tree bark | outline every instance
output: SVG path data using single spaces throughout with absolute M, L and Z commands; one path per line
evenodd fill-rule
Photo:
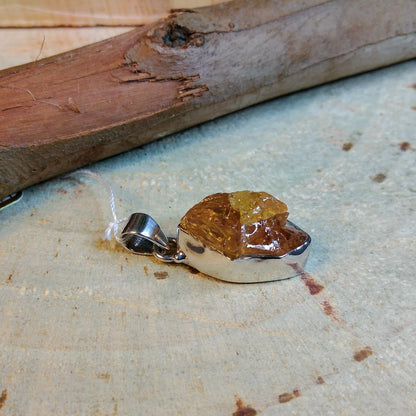
M 175 12 L 166 19 L 105 41 L 40 61 L 0 72 L 0 198 L 28 186 L 90 163 L 127 150 L 183 129 L 271 98 L 415 57 L 416 53 L 416 2 L 412 0 L 294 0 L 258 1 L 239 0 L 207 8 Z

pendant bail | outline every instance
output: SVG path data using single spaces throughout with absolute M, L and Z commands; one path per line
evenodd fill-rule
M 120 236 L 120 242 L 129 250 L 137 254 L 144 255 L 153 255 L 155 246 L 165 250 L 169 250 L 170 246 L 167 238 L 160 228 L 156 221 L 152 217 L 147 214 L 141 213 L 133 213 L 130 217 Z
M 185 260 L 185 255 L 177 248 L 177 242 L 175 238 L 167 238 L 156 221 L 152 217 L 147 214 L 141 213 L 133 213 L 130 217 L 119 238 L 120 243 L 127 249 L 135 254 L 144 255 L 153 255 L 158 259 L 164 262 L 171 262 L 180 263 Z

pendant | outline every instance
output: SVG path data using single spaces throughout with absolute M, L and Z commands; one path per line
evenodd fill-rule
M 265 192 L 240 191 L 231 193 L 219 193 L 208 196 L 189 210 L 182 218 L 177 228 L 176 237 L 166 237 L 155 220 L 149 215 L 142 213 L 135 213 L 131 215 L 119 238 L 124 247 L 136 254 L 153 255 L 162 262 L 182 263 L 190 266 L 205 274 L 224 281 L 243 283 L 265 282 L 286 279 L 298 275 L 305 265 L 309 252 L 312 237 L 288 220 L 287 205 Z

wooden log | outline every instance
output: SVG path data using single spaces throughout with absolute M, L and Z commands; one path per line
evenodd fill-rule
M 135 147 L 180 130 L 265 100 L 284 94 L 415 57 L 416 3 L 412 0 L 352 0 L 332 0 L 254 1 L 239 0 L 207 8 L 178 12 L 165 19 L 114 38 L 51 58 L 0 72 L 0 197 L 54 176 Z

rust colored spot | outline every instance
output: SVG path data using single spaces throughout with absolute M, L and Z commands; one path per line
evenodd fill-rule
M 253 408 L 248 405 L 244 404 L 241 398 L 237 397 L 236 396 L 236 401 L 237 411 L 233 412 L 232 416 L 253 416 L 257 415 L 257 411 Z
M 188 270 L 189 270 L 191 274 L 199 274 L 200 272 L 198 270 L 191 266 L 188 266 Z
M 302 272 L 301 274 L 301 278 L 302 280 L 308 288 L 311 295 L 315 295 L 321 292 L 324 288 L 325 287 L 321 285 L 314 280 L 308 273 Z
M 284 403 L 288 402 L 294 398 L 294 397 L 293 393 L 284 393 L 280 395 L 279 394 L 278 401 L 279 399 L 279 403 Z
M 58 252 L 56 252 L 54 256 L 56 259 L 58 256 Z
M 120 271 L 122 274 L 123 270 L 123 265 L 120 265 Z
M 408 142 L 403 142 L 399 144 L 400 148 L 402 151 L 406 151 L 410 149 L 412 149 L 411 144 Z
M 143 268 L 144 272 L 146 276 L 150 276 L 149 275 L 148 271 L 149 272 L 148 266 L 145 265 Z
M 378 173 L 378 174 L 371 178 L 374 182 L 380 183 L 384 182 L 387 177 L 386 175 L 382 173 Z
M 336 321 L 338 321 L 339 323 L 340 319 L 336 316 L 336 314 L 335 310 L 328 300 L 324 300 L 321 304 L 323 308 L 324 313 Z
M 167 271 L 164 271 L 160 272 L 154 272 L 154 277 L 155 275 L 156 279 L 162 280 L 168 278 L 169 276 L 168 272 Z
M 316 383 L 320 385 L 325 384 L 325 380 L 322 378 L 324 377 L 318 376 L 317 380 L 316 378 Z
M 408 87 L 415 89 L 416 91 L 416 83 L 413 84 Z
M 97 377 L 98 379 L 109 380 L 111 376 L 110 375 L 109 373 L 101 373 L 96 375 L 98 376 Z
M 416 106 L 411 106 L 412 111 L 413 110 L 416 110 Z
M 366 359 L 373 354 L 372 348 L 368 346 L 367 346 L 360 350 L 355 352 L 354 356 L 354 360 L 360 362 Z
M 1 394 L 0 397 L 0 410 L 3 407 L 6 401 L 8 396 L 7 394 L 7 390 L 5 389 L 4 389 Z
M 11 272 L 8 277 L 7 282 L 12 282 L 12 278 L 13 274 Z
M 279 403 L 285 403 L 290 401 L 293 399 L 301 396 L 301 394 L 299 390 L 295 390 L 292 392 L 287 392 L 282 394 L 278 396 Z
M 289 265 L 300 275 L 300 276 L 305 285 L 306 286 L 307 286 L 311 295 L 315 295 L 321 292 L 324 288 L 325 287 L 316 282 L 310 274 L 305 272 L 297 263 L 293 263 Z
M 323 302 L 322 303 L 325 314 L 329 316 L 333 315 L 334 311 L 334 310 L 331 304 L 326 300 Z
M 56 192 L 60 194 L 67 194 L 67 190 L 66 190 L 62 188 L 58 188 Z
M 108 241 L 110 240 L 104 240 L 100 239 L 96 241 L 95 246 L 97 248 L 101 250 L 111 251 L 120 252 L 125 254 L 126 253 L 126 249 L 120 244 L 116 241 L 114 240 Z
M 234 23 L 230 21 L 228 24 L 228 25 L 231 31 L 234 27 Z
M 349 142 L 347 142 L 343 144 L 342 149 L 342 150 L 347 151 L 351 150 L 353 146 L 353 143 Z

